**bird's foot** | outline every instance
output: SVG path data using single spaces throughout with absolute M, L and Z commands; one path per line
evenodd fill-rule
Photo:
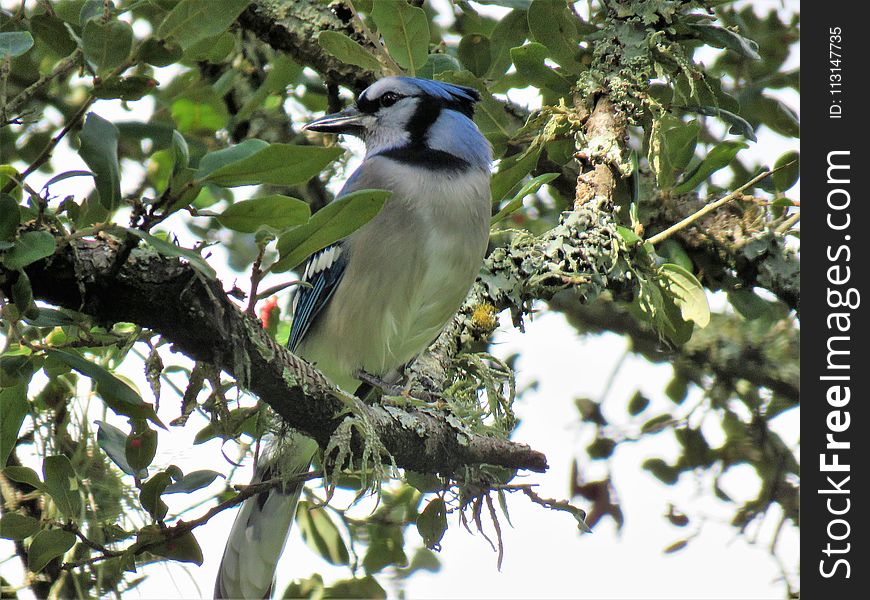
M 424 390 L 417 390 L 411 391 L 411 381 L 407 381 L 404 385 L 386 382 L 381 378 L 366 372 L 362 370 L 358 370 L 354 375 L 359 380 L 381 391 L 384 395 L 401 397 L 409 400 L 414 399 L 429 403 L 437 402 L 441 400 L 441 396 Z

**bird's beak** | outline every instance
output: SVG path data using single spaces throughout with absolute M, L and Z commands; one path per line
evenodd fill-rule
M 360 134 L 364 128 L 362 121 L 365 115 L 354 106 L 351 106 L 340 112 L 334 114 L 326 115 L 303 126 L 302 130 L 337 134 Z

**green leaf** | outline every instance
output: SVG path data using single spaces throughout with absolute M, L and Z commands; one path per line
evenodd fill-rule
M 699 124 L 695 121 L 685 123 L 669 114 L 665 114 L 654 122 L 650 138 L 648 159 L 656 176 L 657 185 L 666 189 L 672 187 L 676 179 L 677 172 L 683 170 L 693 158 L 700 129 Z
M 567 79 L 545 64 L 545 59 L 549 57 L 549 51 L 543 44 L 532 42 L 523 46 L 511 49 L 510 53 L 514 64 L 519 74 L 531 84 L 537 87 L 546 88 L 560 95 L 565 95 L 570 92 L 571 84 Z
M 3 474 L 8 478 L 17 482 L 26 484 L 36 489 L 45 492 L 45 486 L 34 470 L 28 467 L 16 466 L 10 466 L 3 469 Z
M 157 445 L 157 432 L 145 425 L 140 431 L 135 431 L 126 437 L 124 451 L 127 462 L 130 467 L 138 472 L 146 469 L 152 462 L 156 453 Z
M 0 240 L 11 240 L 15 237 L 20 220 L 20 209 L 16 200 L 8 195 L 4 194 L 0 196 Z
M 532 0 L 476 0 L 480 4 L 501 6 L 515 9 L 526 10 L 530 7 Z
M 171 38 L 185 50 L 196 42 L 204 38 L 215 36 L 227 30 L 246 7 L 250 4 L 250 0 L 181 0 L 169 13 L 157 29 L 157 38 L 164 39 Z
M 271 94 L 283 98 L 287 87 L 297 81 L 302 71 L 302 67 L 285 55 L 281 55 L 272 60 L 271 67 L 262 83 L 254 93 L 250 95 L 233 119 L 237 123 L 248 119 L 254 110 L 262 107 Z M 314 97 L 307 94 L 306 97 Z
M 85 123 L 79 135 L 80 143 L 79 154 L 85 162 L 95 174 L 96 187 L 101 205 L 109 211 L 115 210 L 120 204 L 121 199 L 120 184 L 120 173 L 118 159 L 118 145 L 119 131 L 115 126 L 95 113 L 91 112 L 87 116 Z
M 97 391 L 108 406 L 117 413 L 128 416 L 140 418 L 146 418 L 162 426 L 151 404 L 146 403 L 135 390 L 103 367 L 89 361 L 78 355 L 66 350 L 46 349 L 46 354 L 66 364 L 80 373 L 94 380 L 97 385 Z
M 181 47 L 170 42 L 153 38 L 148 38 L 143 42 L 138 55 L 139 59 L 143 62 L 158 67 L 164 67 L 179 61 L 183 55 L 183 51 Z
M 179 493 L 190 493 L 209 486 L 217 477 L 224 477 L 221 473 L 211 470 L 198 470 L 185 475 L 180 479 L 168 485 L 165 489 L 164 494 Z
M 511 49 L 522 45 L 529 33 L 527 14 L 524 10 L 513 10 L 498 21 L 490 37 L 491 62 L 487 75 L 488 79 L 498 79 L 507 71 L 512 63 L 511 54 Z
M 176 257 L 180 257 L 186 259 L 191 266 L 208 279 L 212 279 L 216 278 L 216 272 L 199 253 L 193 250 L 181 247 L 150 234 L 137 229 L 122 227 L 113 227 L 109 231 L 115 232 L 120 231 L 124 231 L 138 237 L 147 243 L 159 253 L 165 256 Z
M 628 411 L 630 415 L 635 416 L 644 411 L 650 405 L 650 400 L 639 391 L 637 391 L 632 397 L 628 405 Z
M 76 47 L 76 43 L 70 34 L 69 30 L 63 20 L 57 17 L 45 13 L 31 16 L 29 22 L 32 33 L 40 42 L 49 48 L 59 56 L 66 56 L 74 51 Z
M 90 171 L 80 170 L 75 170 L 71 171 L 66 171 L 52 177 L 42 187 L 43 190 L 47 189 L 52 185 L 56 183 L 70 178 L 81 177 L 95 177 L 94 173 Z
M 437 75 L 447 72 L 462 70 L 462 66 L 456 58 L 448 54 L 439 54 L 429 54 L 427 61 L 417 72 L 417 76 L 426 79 L 435 79 Z
M 430 549 L 440 549 L 440 542 L 448 528 L 446 506 L 444 500 L 440 498 L 436 498 L 429 502 L 425 509 L 417 518 L 416 527 L 423 540 L 426 547 Z
M 673 189 L 673 193 L 677 195 L 688 193 L 698 187 L 704 182 L 714 173 L 730 164 L 734 159 L 740 150 L 747 148 L 749 146 L 743 142 L 727 141 L 721 143 L 716 146 L 705 156 L 704 160 Z
M 366 48 L 346 35 L 337 31 L 327 30 L 319 32 L 317 40 L 320 45 L 330 54 L 345 63 L 355 65 L 374 72 L 378 73 L 381 68 L 380 64 L 375 56 Z
M 228 148 L 211 152 L 205 155 L 200 161 L 196 177 L 201 180 L 221 168 L 249 157 L 269 146 L 267 142 L 257 139 L 250 139 Z
M 764 316 L 770 313 L 771 307 L 769 303 L 760 297 L 751 290 L 747 289 L 736 289 L 734 290 L 729 290 L 727 294 L 729 301 L 737 312 L 744 318 L 748 320 L 753 320 Z
M 32 263 L 52 255 L 56 247 L 55 237 L 47 231 L 26 231 L 15 241 L 15 245 L 5 253 L 2 260 L 7 269 L 14 270 L 19 270 Z
M 0 58 L 13 57 L 21 56 L 25 53 L 32 47 L 34 42 L 31 33 L 26 31 L 10 31 L 6 32 L 0 32 Z
M 783 154 L 775 163 L 774 168 L 780 169 L 773 173 L 772 177 L 775 189 L 779 192 L 785 192 L 796 184 L 800 174 L 800 154 L 796 151 L 790 151 Z
M 691 272 L 676 264 L 666 263 L 659 268 L 659 276 L 662 280 L 664 285 L 672 294 L 675 302 L 679 308 L 684 320 L 693 322 L 702 328 L 709 324 L 710 318 L 710 309 L 704 288 Z
M 82 33 L 82 42 L 85 58 L 96 66 L 99 72 L 105 72 L 121 65 L 126 61 L 131 51 L 133 39 L 133 31 L 131 25 L 123 21 L 116 20 L 105 23 L 98 19 L 91 19 L 85 24 Z
M 347 549 L 338 529 L 329 516 L 325 509 L 312 506 L 308 501 L 300 501 L 297 508 L 296 517 L 303 538 L 310 548 L 316 552 L 328 562 L 334 565 L 349 565 L 349 557 Z
M 685 400 L 688 393 L 688 380 L 684 377 L 680 375 L 675 375 L 668 383 L 665 387 L 665 394 L 676 404 L 680 404 Z
M 165 471 L 160 471 L 152 476 L 142 485 L 139 497 L 142 506 L 156 521 L 162 521 L 165 517 L 168 511 L 168 506 L 161 498 L 162 493 L 171 482 L 171 477 L 169 473 Z
M 173 131 L 172 136 L 171 150 L 174 158 L 173 169 L 173 174 L 177 174 L 179 171 L 188 167 L 190 158 L 189 147 L 183 135 L 177 131 Z
M 104 7 L 103 0 L 85 0 L 81 5 L 78 14 L 78 22 L 80 25 L 84 25 L 90 20 L 102 17 L 104 13 Z M 110 8 L 114 7 L 114 3 L 110 0 L 109 2 Z
M 432 474 L 413 471 L 409 469 L 404 469 L 404 479 L 406 483 L 421 492 L 426 493 L 440 491 L 444 487 L 443 483 L 439 477 Z
M 0 517 L 0 537 L 13 540 L 22 540 L 35 534 L 40 528 L 40 524 L 38 520 L 32 517 L 13 512 L 7 512 Z
M 531 145 L 524 153 L 515 155 L 501 160 L 498 172 L 493 175 L 491 183 L 492 198 L 498 201 L 506 197 L 511 190 L 536 167 L 542 149 L 536 145 Z
M 716 26 L 709 23 L 701 22 L 685 25 L 688 29 L 696 34 L 697 38 L 711 46 L 724 49 L 728 49 L 733 51 L 752 60 L 761 60 L 758 43 L 726 28 Z
M 272 195 L 238 202 L 230 206 L 217 218 L 219 223 L 226 228 L 241 232 L 252 233 L 265 226 L 280 230 L 307 222 L 310 216 L 310 208 L 308 204 L 301 200 L 281 195 Z
M 64 455 L 47 456 L 43 462 L 43 473 L 45 490 L 52 498 L 60 511 L 69 519 L 77 520 L 80 516 L 82 506 L 77 477 L 68 457 Z
M 742 117 L 731 111 L 715 106 L 679 106 L 675 105 L 674 108 L 686 111 L 720 118 L 725 122 L 730 125 L 729 133 L 736 135 L 740 135 L 752 141 L 757 141 L 753 126 Z
M 324 600 L 328 600 L 332 599 L 339 600 L 350 598 L 364 598 L 370 600 L 381 600 L 387 598 L 387 594 L 374 577 L 370 576 L 365 577 L 341 580 L 335 582 L 331 585 L 324 589 L 322 597 Z M 314 597 L 306 595 L 297 597 Z
M 223 100 L 210 88 L 206 90 L 199 90 L 178 98 L 173 101 L 170 107 L 170 111 L 174 122 L 179 130 L 186 133 L 212 133 L 226 127 L 229 122 L 229 114 Z
M 278 238 L 277 247 L 281 259 L 273 265 L 270 272 L 283 272 L 294 268 L 313 253 L 349 235 L 377 215 L 391 193 L 384 190 L 359 190 L 337 199 L 315 213 L 307 223 L 292 229 Z
M 17 441 L 21 427 L 28 413 L 29 409 L 26 392 L 26 386 L 21 385 L 0 389 L 0 438 L 0 467 L 4 466 Z
M 131 467 L 127 460 L 126 451 L 127 434 L 110 424 L 98 420 L 96 422 L 98 426 L 97 439 L 98 445 L 123 472 L 132 475 L 137 475 L 141 479 L 147 478 L 148 474 L 147 469 L 143 469 L 138 472 Z
M 399 66 L 408 71 L 414 77 L 418 69 L 426 63 L 428 55 L 428 48 L 430 36 L 428 19 L 424 10 L 411 5 L 404 0 L 378 0 L 373 6 L 371 16 L 377 26 L 378 31 L 383 37 L 386 46 L 390 54 Z
M 408 565 L 408 559 L 403 548 L 404 544 L 403 529 L 397 525 L 369 524 L 367 528 L 369 537 L 369 545 L 363 561 L 363 566 L 367 574 L 373 574 L 390 565 L 402 567 Z
M 205 61 L 217 64 L 224 62 L 230 53 L 235 49 L 236 43 L 236 37 L 233 33 L 225 32 L 218 35 L 201 39 L 189 47 L 183 54 L 183 59 L 187 61 Z
M 35 308 L 33 304 L 33 293 L 29 278 L 25 271 L 19 271 L 17 280 L 12 287 L 12 302 L 17 308 L 20 314 L 24 315 L 31 314 Z
M 297 579 L 290 582 L 281 597 L 285 599 L 322 598 L 324 591 L 323 577 L 319 574 L 315 573 L 310 578 L 304 579 Z
M 157 84 L 157 81 L 150 77 L 144 76 L 130 76 L 128 77 L 115 77 L 104 80 L 98 85 L 94 89 L 92 93 L 95 97 L 103 99 L 120 99 L 126 101 L 133 101 L 138 100 L 153 91 Z
M 323 168 L 343 153 L 343 149 L 336 147 L 330 148 L 315 146 L 301 146 L 286 144 L 271 144 L 252 155 L 214 170 L 204 177 L 197 173 L 199 183 L 211 183 L 224 187 L 233 187 L 258 184 L 291 185 L 303 183 L 320 173 Z
M 81 326 L 83 321 L 82 318 L 76 318 L 72 311 L 60 310 L 43 307 L 37 307 L 32 315 L 26 315 L 27 323 L 35 327 L 38 327 Z
M 495 224 L 522 207 L 524 198 L 529 195 L 536 193 L 543 185 L 552 181 L 558 177 L 560 173 L 545 173 L 532 179 L 523 186 L 517 193 L 491 220 L 491 225 Z
M 642 240 L 635 232 L 628 228 L 623 226 L 617 226 L 617 231 L 627 246 L 632 247 L 638 244 Z
M 679 480 L 679 470 L 669 465 L 663 460 L 659 458 L 652 458 L 645 461 L 642 466 L 646 470 L 650 471 L 657 479 L 668 485 L 673 485 Z M 670 422 L 670 415 L 661 415 L 656 419 L 663 419 Z M 652 421 L 647 422 L 652 424 Z
M 159 556 L 181 562 L 190 562 L 195 564 L 201 566 L 203 562 L 203 556 L 201 548 L 198 542 L 192 532 L 188 533 L 167 541 L 149 546 L 148 551 Z
M 788 137 L 800 138 L 800 121 L 796 113 L 788 106 L 778 99 L 767 96 L 762 96 L 757 103 L 758 108 L 756 110 L 763 123 L 779 134 Z
M 76 536 L 71 532 L 58 529 L 45 529 L 35 535 L 28 549 L 28 569 L 35 573 L 39 572 L 52 560 L 63 555 L 72 548 L 76 540 Z
M 11 352 L 8 350 L 0 356 L 0 387 L 5 388 L 29 383 L 36 368 L 34 357 L 30 355 L 30 350 L 25 347 L 19 346 L 20 352 Z
M 548 0 L 534 0 L 528 10 L 528 18 L 529 30 L 534 40 L 546 46 L 552 59 L 562 66 L 565 71 L 572 74 L 578 74 L 581 66 L 578 60 L 578 54 L 580 54 L 578 24 L 576 15 L 565 3 Z
M 480 34 L 475 33 L 464 36 L 461 40 L 458 46 L 457 54 L 461 62 L 466 68 L 477 76 L 482 77 L 488 72 L 492 60 L 490 39 L 485 36 Z
M 693 262 L 681 244 L 675 238 L 668 238 L 658 245 L 656 249 L 657 253 L 671 263 L 677 264 L 684 269 L 690 272 L 693 270 Z
M 673 128 L 664 132 L 665 140 L 665 151 L 667 152 L 669 161 L 674 169 L 680 170 L 685 168 L 693 157 L 700 129 L 699 125 L 695 120 L 677 127 Z

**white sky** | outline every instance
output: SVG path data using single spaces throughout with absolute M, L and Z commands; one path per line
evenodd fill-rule
M 736 508 L 711 497 L 709 479 L 696 480 L 684 474 L 678 485 L 667 488 L 639 467 L 647 457 L 675 457 L 678 447 L 669 431 L 636 444 L 623 446 L 609 465 L 627 522 L 620 535 L 607 517 L 588 535 L 580 535 L 572 518 L 530 503 L 523 495 L 508 498 L 513 529 L 503 523 L 505 557 L 501 572 L 496 571 L 496 556 L 482 536 L 471 536 L 452 519 L 439 556 L 444 568 L 437 574 L 419 573 L 403 584 L 408 598 L 559 598 L 780 599 L 784 593 L 777 564 L 766 549 L 779 515 L 769 515 L 755 534 L 760 543 L 752 546 L 727 523 Z M 546 474 L 527 476 L 523 481 L 537 483 L 542 497 L 567 498 L 571 463 L 594 437 L 593 427 L 582 424 L 572 400 L 580 396 L 599 398 L 609 374 L 625 351 L 626 341 L 613 334 L 581 339 L 559 314 L 544 313 L 529 323 L 525 335 L 504 325 L 496 336 L 495 353 L 504 357 L 520 351 L 517 369 L 519 388 L 536 379 L 540 387 L 526 393 L 516 407 L 522 423 L 513 438 L 546 453 L 551 468 Z M 148 578 L 129 598 L 176 598 L 209 597 L 234 512 L 228 510 L 195 532 L 206 558 L 203 566 L 160 565 L 143 569 Z M 658 411 L 674 410 L 662 391 L 672 369 L 628 356 L 603 407 L 608 418 L 630 430 Z M 228 473 L 218 441 L 192 447 L 192 437 L 205 422 L 194 417 L 186 428 L 162 435 L 155 467 L 177 464 L 186 472 L 205 467 Z M 331 567 L 309 550 L 295 529 L 279 566 L 278 592 L 291 580 L 320 572 L 327 582 L 349 576 L 348 569 Z M 759 483 L 752 470 L 736 467 L 723 481 L 726 491 L 738 500 L 752 498 Z M 769 163 L 797 144 L 761 128 L 758 143 L 748 151 Z M 148 99 L 130 104 L 132 112 L 124 112 L 116 102 L 98 102 L 93 109 L 106 119 L 145 120 L 152 109 Z M 799 439 L 798 408 L 779 416 L 772 425 L 793 448 Z M 798 534 L 795 528 L 785 529 L 778 547 L 788 567 L 798 564 Z M 654 402 L 641 419 L 628 420 L 624 406 L 638 387 Z M 227 289 L 236 278 L 244 288 L 246 279 L 226 270 L 221 248 L 215 248 L 213 264 Z M 689 527 L 675 528 L 663 517 L 670 502 L 692 518 Z M 64 142 L 55 159 L 67 169 L 87 168 Z M 165 385 L 160 414 L 165 423 L 177 416 L 178 403 Z M 23 571 L 15 557 L 0 564 L 1 575 L 14 583 L 21 582 Z M 667 556 L 662 550 L 671 543 L 692 534 L 703 520 L 702 532 L 684 550 Z M 170 515 L 209 495 L 204 491 L 191 497 L 169 495 Z M 56 186 L 57 195 L 87 193 L 85 179 L 70 179 Z M 607 465 L 596 463 L 581 466 L 588 482 L 605 476 Z M 135 381 L 147 400 L 151 396 L 138 368 L 131 367 L 124 373 Z M 142 166 L 126 162 L 123 167 L 127 184 L 136 183 Z M 408 556 L 421 542 L 412 526 L 406 538 Z M 753 2 L 759 13 L 782 5 L 775 0 Z M 11 542 L 0 540 L 0 559 L 13 551 Z M 722 437 L 714 427 L 704 427 L 712 444 Z M 784 101 L 797 110 L 798 94 L 785 94 Z M 388 577 L 381 574 L 378 580 L 396 596 Z M 235 481 L 247 483 L 248 464 Z M 683 406 L 700 400 L 696 389 Z M 109 421 L 124 429 L 124 420 L 110 417 Z M 33 176 L 37 188 L 47 176 Z M 200 515 L 205 506 L 187 515 Z M 784 5 L 796 10 L 796 1 Z M 798 187 L 789 196 L 799 198 Z M 184 228 L 176 231 L 184 241 Z M 355 509 L 365 513 L 365 503 Z

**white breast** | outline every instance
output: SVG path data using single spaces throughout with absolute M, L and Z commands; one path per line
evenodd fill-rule
M 377 169 L 367 165 L 368 176 L 355 187 L 390 189 L 394 193 L 379 215 L 350 237 L 347 270 L 334 296 L 300 346 L 299 354 L 314 363 L 336 383 L 349 390 L 356 386 L 354 374 L 358 368 L 379 376 L 386 376 L 421 352 L 436 336 L 462 303 L 479 270 L 488 239 L 490 211 L 489 173 L 477 169 L 464 173 L 434 173 L 384 158 L 371 161 Z

